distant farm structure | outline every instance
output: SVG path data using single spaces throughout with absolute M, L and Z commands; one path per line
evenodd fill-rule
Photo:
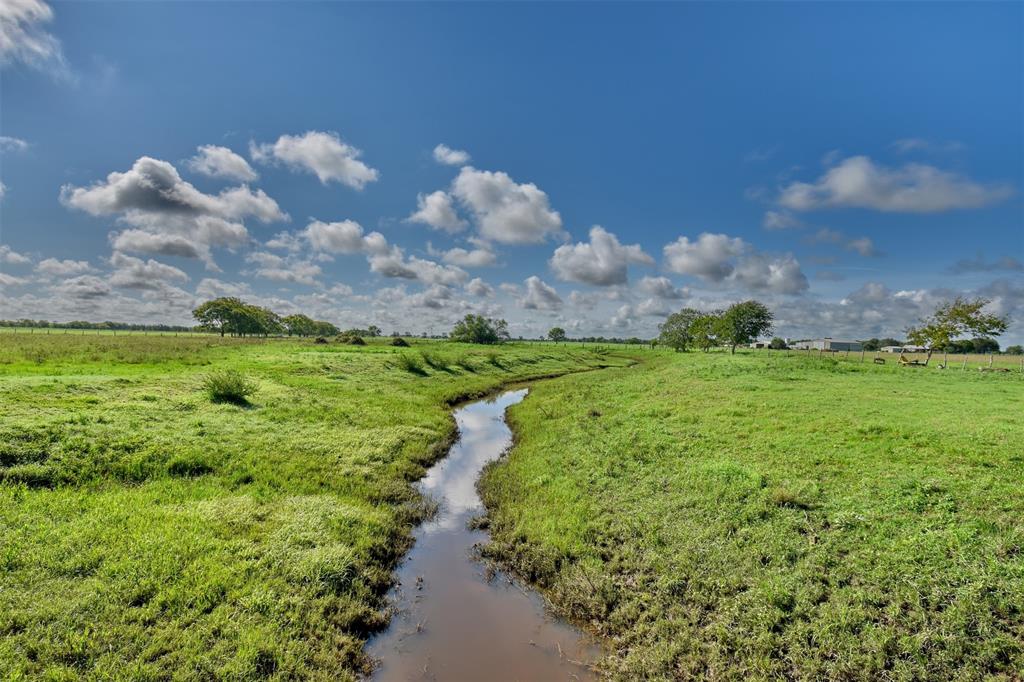
M 929 349 L 923 346 L 913 345 L 904 345 L 900 346 L 884 346 L 880 348 L 880 352 L 891 353 L 914 353 L 925 352 Z
M 825 337 L 818 339 L 812 339 L 796 340 L 789 343 L 789 347 L 798 350 L 818 350 L 826 352 L 833 351 L 861 351 L 863 347 L 861 342 L 857 341 L 837 340 L 830 337 Z

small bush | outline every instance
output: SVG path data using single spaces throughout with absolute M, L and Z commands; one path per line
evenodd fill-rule
M 212 402 L 224 402 L 242 405 L 248 404 L 248 397 L 254 394 L 257 390 L 257 386 L 242 374 L 234 370 L 226 370 L 213 373 L 205 378 L 203 385 Z
M 397 358 L 397 363 L 398 367 L 413 374 L 422 375 L 426 373 L 423 364 L 419 358 L 410 353 L 400 353 Z
M 390 345 L 396 347 L 409 347 L 410 344 L 404 339 L 401 337 L 394 337 L 392 340 Z
M 349 336 L 346 342 L 350 345 L 363 346 L 367 345 L 365 341 L 362 337 L 358 336 Z
M 322 337 L 316 337 L 314 341 L 315 344 L 327 344 L 328 342 L 326 338 Z

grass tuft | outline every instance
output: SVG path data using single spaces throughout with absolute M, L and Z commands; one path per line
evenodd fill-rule
M 403 352 L 398 354 L 396 358 L 396 363 L 398 367 L 412 374 L 423 376 L 427 374 L 421 357 L 417 356 L 412 353 Z
M 248 398 L 256 393 L 257 389 L 256 384 L 248 380 L 246 376 L 236 370 L 223 370 L 212 373 L 204 379 L 203 386 L 209 397 L 214 402 L 228 403 L 245 406 L 250 404 Z

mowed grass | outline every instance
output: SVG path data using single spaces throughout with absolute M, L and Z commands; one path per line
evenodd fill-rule
M 386 622 L 384 596 L 396 561 L 409 546 L 411 529 L 426 509 L 411 485 L 443 453 L 455 432 L 449 404 L 509 382 L 624 362 L 610 353 L 551 347 L 506 346 L 496 349 L 414 341 L 412 349 L 393 348 L 383 339 L 362 347 L 301 341 L 130 335 L 8 334 L 0 342 L 0 671 L 4 679 L 351 679 L 368 669 L 362 646 L 367 636 Z M 237 370 L 258 389 L 238 403 L 212 401 L 204 383 L 213 373 Z M 413 373 L 399 363 L 405 355 L 419 358 Z
M 602 669 L 617 679 L 684 679 L 1019 680 L 1024 670 L 1024 380 L 1021 376 L 902 368 L 763 353 L 659 353 L 635 367 L 571 376 L 537 384 L 528 399 L 510 411 L 518 441 L 509 457 L 487 471 L 482 484 L 494 538 L 486 553 L 513 566 L 521 575 L 542 585 L 557 609 L 610 639 Z

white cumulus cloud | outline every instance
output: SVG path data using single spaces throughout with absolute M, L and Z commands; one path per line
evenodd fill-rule
M 637 288 L 641 291 L 651 296 L 664 299 L 683 299 L 690 293 L 684 288 L 678 288 L 666 277 L 655 277 L 645 276 L 637 282 Z
M 464 165 L 470 161 L 470 155 L 465 151 L 453 149 L 444 144 L 438 144 L 433 151 L 433 156 L 436 161 L 441 164 L 459 166 Z
M 48 258 L 41 261 L 36 265 L 35 270 L 40 274 L 47 277 L 66 277 L 83 274 L 92 270 L 92 268 L 88 262 L 83 260 L 59 260 L 55 258 Z
M 525 293 L 519 300 L 519 304 L 523 309 L 538 310 L 556 310 L 562 307 L 563 301 L 555 289 L 536 276 L 531 276 L 524 281 Z
M 452 196 L 441 189 L 430 194 L 418 194 L 417 199 L 417 210 L 406 219 L 409 222 L 423 223 L 433 228 L 451 233 L 456 233 L 465 229 L 468 223 L 459 216 L 455 208 Z
M 146 253 L 159 253 L 202 258 L 212 266 L 211 248 L 217 246 L 236 247 L 248 243 L 249 235 L 243 220 L 250 216 L 265 223 L 289 219 L 276 202 L 261 190 L 253 190 L 244 185 L 226 189 L 216 195 L 205 194 L 183 179 L 172 164 L 149 157 L 140 157 L 128 172 L 111 172 L 105 180 L 86 187 L 63 186 L 59 197 L 64 205 L 97 216 L 116 215 L 120 221 L 134 230 L 122 237 L 115 234 L 110 238 L 120 249 Z
M 722 234 L 702 233 L 695 241 L 683 236 L 664 247 L 665 266 L 673 273 L 695 276 L 707 282 L 732 284 L 747 290 L 791 294 L 796 294 L 806 290 L 809 284 L 797 261 L 792 255 L 772 256 L 759 252 L 743 240 Z
M 812 183 L 794 182 L 783 188 L 778 201 L 783 207 L 798 211 L 841 207 L 870 209 L 886 212 L 929 213 L 981 207 L 998 202 L 1013 195 L 1013 188 L 1007 184 L 983 184 L 958 174 L 915 162 L 896 168 L 879 165 L 866 156 L 853 156 L 840 161 Z
M 366 184 L 377 180 L 380 173 L 360 160 L 361 151 L 344 142 L 336 132 L 309 131 L 301 135 L 281 135 L 276 142 L 260 144 L 250 143 L 250 155 L 256 161 L 262 163 L 280 162 L 292 169 L 313 173 L 325 185 L 333 181 L 361 191 Z
M 507 173 L 483 171 L 467 166 L 462 168 L 452 185 L 452 194 L 472 213 L 481 237 L 501 243 L 516 244 L 540 243 L 551 237 L 564 237 L 560 213 L 551 209 L 547 194 L 531 183 L 516 183 Z
M 24 140 L 9 136 L 4 136 L 0 135 L 0 152 L 12 152 L 23 151 L 28 148 L 28 143 Z
M 8 245 L 0 245 L 0 263 L 3 263 L 13 265 L 22 265 L 31 262 L 31 259 L 23 254 L 13 251 Z
M 476 248 L 469 250 L 459 247 L 442 252 L 442 260 L 446 263 L 463 267 L 475 268 L 493 266 L 496 262 L 497 258 L 495 253 L 489 249 L 485 248 Z
M 19 62 L 30 66 L 52 70 L 56 73 L 66 73 L 66 65 L 60 42 L 41 27 L 53 20 L 54 14 L 50 6 L 40 0 L 3 0 L 0 4 L 0 63 L 5 65 Z
M 389 248 L 385 237 L 378 232 L 365 233 L 362 227 L 358 222 L 351 220 L 345 220 L 327 223 L 319 220 L 315 220 L 308 224 L 302 234 L 314 250 L 334 254 L 353 254 L 357 253 L 386 254 Z M 279 245 L 285 243 L 280 234 L 276 239 Z
M 465 285 L 465 290 L 471 295 L 479 297 L 490 297 L 494 295 L 494 290 L 492 286 L 480 278 L 474 278 Z
M 145 261 L 116 251 L 110 258 L 110 265 L 115 269 L 108 282 L 115 287 L 134 289 L 159 290 L 163 284 L 172 281 L 186 281 L 190 278 L 185 272 L 175 267 L 150 259 Z
M 602 286 L 625 284 L 628 278 L 627 271 L 629 264 L 654 265 L 654 260 L 637 245 L 622 245 L 614 234 L 599 226 L 593 226 L 589 233 L 590 241 L 563 245 L 556 249 L 549 263 L 556 276 L 563 281 L 570 281 Z
M 189 159 L 187 163 L 190 169 L 196 172 L 210 177 L 230 179 L 245 182 L 251 182 L 258 179 L 258 175 L 244 158 L 227 147 L 212 145 L 197 146 L 197 155 Z

